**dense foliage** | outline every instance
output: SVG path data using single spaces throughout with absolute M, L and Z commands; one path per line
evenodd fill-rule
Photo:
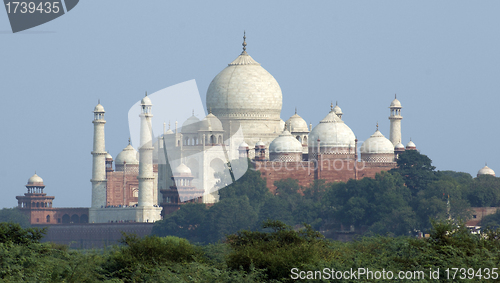
M 316 282 L 331 282 L 331 271 L 356 271 L 356 278 L 343 278 L 342 282 L 374 282 L 373 278 L 360 274 L 359 269 L 392 272 L 395 277 L 403 270 L 408 280 L 394 280 L 394 282 L 433 282 L 438 280 L 430 280 L 430 271 L 435 272 L 434 276 L 439 276 L 439 282 L 457 282 L 463 276 L 461 271 L 452 278 L 453 272 L 445 272 L 447 268 L 468 268 L 464 275 L 472 282 L 494 282 L 494 269 L 500 265 L 500 231 L 486 231 L 481 235 L 472 234 L 463 224 L 456 224 L 450 221 L 433 224 L 429 238 L 375 236 L 362 238 L 347 243 L 327 240 L 309 226 L 296 230 L 278 221 L 265 221 L 263 230 L 255 231 L 243 230 L 231 235 L 222 243 L 199 246 L 181 238 L 149 236 L 141 239 L 131 235 L 123 235 L 122 245 L 105 250 L 90 250 L 72 251 L 63 246 L 37 242 L 35 238 L 25 242 L 26 235 L 30 235 L 35 231 L 20 228 L 18 224 L 3 224 L 0 235 L 5 241 L 0 244 L 0 281 L 5 282 L 236 282 L 294 282 L 293 278 L 312 279 Z M 420 272 L 422 277 L 416 277 L 415 272 Z M 475 270 L 471 278 L 469 269 Z M 481 269 L 481 276 L 476 272 Z M 490 279 L 485 278 L 487 272 Z
M 274 194 L 270 193 L 260 172 L 250 169 L 241 179 L 231 184 L 231 176 L 220 175 L 220 201 L 208 209 L 200 204 L 183 205 L 180 210 L 167 216 L 164 221 L 156 222 L 153 233 L 160 236 L 172 235 L 186 238 L 193 242 L 204 243 L 214 243 L 241 229 L 254 230 L 260 229 L 260 223 L 269 219 L 278 220 L 290 226 L 298 227 L 306 223 L 330 237 L 335 237 L 335 233 L 353 231 L 358 234 L 368 232 L 381 235 L 412 235 L 419 231 L 426 233 L 430 229 L 432 220 L 455 219 L 465 221 L 471 217 L 471 207 L 500 206 L 500 179 L 492 176 L 481 176 L 473 179 L 470 174 L 450 171 L 436 171 L 430 158 L 415 151 L 409 150 L 400 155 L 397 161 L 398 166 L 388 172 L 382 172 L 374 177 L 335 183 L 326 183 L 321 179 L 306 187 L 301 187 L 295 179 L 286 179 L 275 182 L 276 190 Z M 226 183 L 231 185 L 223 187 Z
M 429 282 L 431 271 L 443 282 L 455 282 L 462 278 L 462 272 L 453 280 L 447 268 L 466 268 L 466 277 L 475 282 L 495 282 L 494 278 L 481 278 L 500 264 L 500 231 L 486 229 L 479 235 L 471 233 L 462 222 L 469 219 L 471 207 L 500 206 L 500 179 L 490 176 L 472 178 L 469 174 L 449 171 L 436 171 L 428 157 L 415 151 L 407 151 L 398 158 L 398 167 L 370 178 L 328 184 L 319 179 L 307 187 L 301 187 L 296 180 L 288 179 L 275 182 L 276 190 L 271 194 L 260 172 L 250 169 L 236 182 L 231 182 L 233 176 L 219 175 L 220 201 L 209 207 L 202 204 L 186 204 L 154 225 L 153 235 L 142 239 L 132 235 L 124 235 L 120 246 L 98 251 L 70 251 L 67 247 L 40 242 L 45 230 L 29 228 L 26 217 L 17 209 L 4 209 L 0 211 L 0 221 L 11 221 L 23 224 L 0 223 L 0 281 L 11 282 L 292 282 L 293 276 L 323 282 L 330 282 L 322 270 L 346 271 L 361 268 L 382 271 L 424 272 L 425 277 L 400 280 L 406 282 Z M 483 218 L 482 227 L 500 228 L 500 212 Z M 358 234 L 345 243 L 328 239 L 347 234 Z M 373 279 L 359 276 L 355 279 L 345 279 L 341 282 L 373 282 Z M 430 234 L 429 238 L 414 237 L 418 231 Z M 471 278 L 470 267 L 474 272 Z

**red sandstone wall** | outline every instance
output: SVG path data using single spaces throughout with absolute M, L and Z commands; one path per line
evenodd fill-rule
M 472 217 L 474 217 L 466 222 L 466 226 L 477 226 L 481 223 L 482 218 L 488 215 L 496 213 L 496 212 L 500 207 L 472 207 L 471 209 L 473 210 Z
M 107 195 L 106 193 L 107 201 L 107 205 L 110 206 L 128 205 L 131 203 L 138 203 L 138 197 L 133 197 L 133 190 L 138 188 L 138 183 L 137 174 L 126 174 L 124 179 L 124 171 L 117 171 L 115 172 L 108 172 L 107 177 Z M 125 190 L 124 187 L 124 181 L 125 183 Z
M 318 164 L 312 161 L 296 162 L 275 162 L 267 161 L 255 163 L 255 169 L 261 172 L 263 178 L 266 178 L 267 187 L 274 193 L 276 188 L 274 182 L 280 180 L 289 178 L 294 179 L 299 181 L 299 185 L 304 186 L 308 186 L 318 179 L 323 179 L 327 182 L 346 182 L 350 179 L 361 179 L 365 177 L 374 178 L 376 174 L 382 171 L 387 171 L 396 167 L 396 163 L 373 163 L 357 162 L 355 168 L 353 160 L 324 160 Z

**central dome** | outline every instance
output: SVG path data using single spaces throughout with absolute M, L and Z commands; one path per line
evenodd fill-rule
M 209 85 L 206 98 L 207 108 L 211 108 L 214 115 L 222 119 L 226 118 L 245 119 L 279 119 L 282 106 L 282 94 L 280 86 L 273 76 L 258 63 L 244 50 L 240 55 L 216 76 Z

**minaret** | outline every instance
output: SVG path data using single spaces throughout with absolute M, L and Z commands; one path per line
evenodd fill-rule
M 390 124 L 390 140 L 393 144 L 395 146 L 400 142 L 401 138 L 401 121 L 403 118 L 401 115 L 401 108 L 402 108 L 401 104 L 397 99 L 395 94 L 395 99 L 391 102 L 390 107 L 390 118 L 389 116 Z
M 139 184 L 138 207 L 152 207 L 154 203 L 153 198 L 154 181 L 153 168 L 153 158 L 152 154 L 153 150 L 152 141 L 152 116 L 151 110 L 152 104 L 146 93 L 146 96 L 141 101 L 141 112 L 140 117 L 141 121 L 140 134 L 139 157 L 139 174 L 138 176 Z
M 99 103 L 94 110 L 94 119 L 92 123 L 94 124 L 93 150 L 91 153 L 93 156 L 92 179 L 91 178 L 92 186 L 92 201 L 91 208 L 99 208 L 106 205 L 106 157 L 107 153 L 105 150 L 105 141 L 104 126 L 106 122 L 104 119 L 104 115 L 105 111 L 102 105 Z M 95 219 L 90 219 L 91 222 Z

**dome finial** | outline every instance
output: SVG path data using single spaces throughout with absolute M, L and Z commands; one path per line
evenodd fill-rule
M 395 92 L 395 99 L 397 99 L 397 94 Z
M 295 114 L 297 114 L 297 107 L 295 107 Z
M 192 111 L 192 116 L 194 116 L 194 108 Z
M 131 140 L 129 136 L 128 141 L 129 146 L 131 144 Z
M 212 114 L 212 108 L 210 106 L 209 110 L 209 114 Z
M 147 90 L 145 93 L 145 97 L 149 96 L 147 94 Z
M 336 101 L 336 106 L 338 106 L 338 101 Z
M 100 104 L 100 99 L 98 99 L 98 104 Z
M 170 131 L 171 126 L 170 123 L 170 119 L 168 125 L 169 126 L 168 128 Z
M 333 102 L 331 102 L 331 111 L 333 111 L 334 105 L 333 107 Z
M 378 131 L 379 125 L 378 126 L 378 122 L 377 120 L 376 127 L 377 132 Z
M 244 35 L 243 38 L 244 40 L 242 44 L 243 48 L 243 50 L 242 54 L 246 54 L 246 45 L 247 47 L 246 38 L 246 31 L 244 31 Z

